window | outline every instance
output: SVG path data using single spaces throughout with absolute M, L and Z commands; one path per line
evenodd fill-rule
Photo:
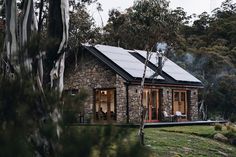
M 174 95 L 174 101 L 179 101 L 179 92 L 175 92 Z
M 95 91 L 96 95 L 95 94 L 96 99 L 95 108 L 95 119 L 99 121 L 111 121 L 116 119 L 115 106 L 115 89 L 100 89 Z
M 187 114 L 187 103 L 186 98 L 187 100 L 186 95 L 187 97 L 186 92 L 187 91 L 179 90 L 174 90 L 173 93 L 173 114 L 177 113 L 176 112 L 176 111 L 180 111 L 183 114 Z

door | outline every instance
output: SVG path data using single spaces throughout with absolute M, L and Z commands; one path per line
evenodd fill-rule
M 180 111 L 183 114 L 187 115 L 187 96 L 186 91 L 178 90 L 174 90 L 173 93 L 173 114 L 177 113 L 176 112 L 176 111 Z
M 148 122 L 158 122 L 158 115 L 159 99 L 159 93 L 158 89 L 152 90 L 154 89 L 145 89 L 143 95 L 143 104 L 146 110 L 146 117 L 145 121 Z

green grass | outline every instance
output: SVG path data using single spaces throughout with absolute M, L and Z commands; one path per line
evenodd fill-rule
M 209 138 L 213 137 L 215 133 L 219 132 L 221 131 L 215 131 L 214 126 L 182 126 L 180 127 L 171 127 L 161 128 L 159 129 L 160 131 L 173 132 L 188 134 L 196 135 L 204 137 L 209 137 Z M 224 131 L 226 131 L 225 127 L 223 130 Z
M 226 136 L 230 135 L 229 134 L 235 137 L 236 137 L 236 132 L 229 131 L 226 127 L 222 125 L 222 131 L 216 131 L 214 127 L 215 126 L 188 126 L 174 127 L 170 127 L 160 128 L 159 130 L 161 131 L 172 132 L 188 134 L 200 136 L 202 137 L 213 138 L 213 137 L 216 133 L 220 133 Z
M 232 156 L 236 156 L 236 147 L 231 146 L 211 139 L 189 134 L 190 130 L 194 130 L 192 129 L 199 127 L 197 126 L 192 127 L 178 127 L 156 129 L 153 128 L 149 129 L 145 129 L 146 145 L 158 156 L 168 157 L 170 156 L 199 157 L 203 156 L 210 157 L 217 157 L 217 156 L 221 157 L 225 155 Z M 202 131 L 206 129 L 209 132 L 203 135 L 210 134 L 212 133 L 211 128 L 212 127 L 208 128 L 201 128 L 196 131 L 197 132 L 202 134 Z M 164 132 L 165 129 L 168 130 L 178 130 L 183 132 L 181 133 L 165 131 Z M 188 130 L 189 131 L 184 131 L 184 130 Z
M 176 156 L 193 157 L 220 157 L 225 156 L 236 157 L 236 147 L 216 141 L 210 138 L 218 131 L 215 131 L 213 126 L 185 126 L 177 127 L 155 128 L 145 128 L 145 148 L 139 145 L 137 133 L 138 133 L 138 129 L 127 128 L 107 126 L 88 126 L 84 127 L 78 126 L 80 127 L 71 127 L 69 133 L 63 142 L 66 147 L 63 156 L 104 157 L 157 157 L 172 157 Z M 224 128 L 222 132 L 226 132 L 228 131 Z

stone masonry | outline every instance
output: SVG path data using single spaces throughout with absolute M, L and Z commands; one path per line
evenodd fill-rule
M 65 79 L 65 90 L 72 89 L 78 89 L 78 90 L 82 88 L 86 90 L 88 92 L 89 96 L 87 100 L 84 105 L 84 110 L 85 122 L 93 122 L 93 116 L 94 96 L 94 89 L 101 88 L 115 88 L 116 86 L 116 74 L 108 68 L 108 67 L 101 63 L 94 57 L 90 54 L 89 53 L 79 56 L 79 58 L 78 65 L 76 69 L 71 66 L 66 70 Z
M 67 68 L 65 72 L 65 90 L 75 89 L 76 90 L 84 89 L 88 92 L 89 96 L 87 100 L 84 105 L 84 114 L 85 122 L 93 123 L 94 117 L 93 113 L 94 107 L 94 89 L 103 89 L 114 88 L 116 91 L 116 119 L 117 123 L 127 123 L 127 87 L 128 87 L 129 117 L 129 123 L 138 123 L 140 120 L 140 109 L 138 101 L 139 101 L 139 94 L 140 86 L 127 84 L 125 80 L 108 67 L 108 66 L 101 62 L 89 53 L 83 52 L 78 57 L 79 59 L 77 68 L 73 67 L 74 63 L 69 63 L 72 65 L 67 65 Z M 177 88 L 179 89 L 186 90 L 190 91 L 190 104 L 188 104 L 190 117 L 191 120 L 198 120 L 198 90 L 190 88 Z M 158 87 L 158 89 L 162 89 L 163 101 L 162 108 L 171 114 L 172 112 L 172 87 Z
M 87 100 L 84 105 L 84 110 L 85 122 L 93 122 L 93 117 L 94 97 L 94 90 L 96 89 L 111 88 L 115 88 L 116 90 L 116 111 L 117 111 L 116 115 L 117 115 L 116 119 L 118 123 L 126 123 L 126 88 L 125 83 L 124 85 L 125 80 L 110 69 L 104 64 L 100 62 L 94 57 L 91 54 L 87 53 L 79 57 L 80 59 L 78 62 L 77 69 L 76 69 L 71 66 L 66 70 L 65 79 L 65 90 L 74 89 L 78 89 L 78 90 L 82 88 L 86 90 L 88 92 L 89 96 Z
M 140 107 L 139 100 L 140 86 L 138 85 L 130 85 L 129 88 L 129 99 L 128 97 L 129 101 L 129 122 L 132 123 L 139 123 L 140 121 Z
M 196 89 L 192 89 L 191 92 L 190 99 L 190 103 L 189 107 L 190 105 L 190 111 L 189 109 L 190 114 L 191 118 L 190 116 L 190 120 L 199 120 L 198 113 L 198 90 Z
M 126 109 L 127 111 L 126 106 L 127 102 L 126 95 L 126 91 L 125 80 L 121 77 L 118 75 L 116 75 L 116 98 L 117 104 L 116 102 L 117 106 L 116 104 L 117 114 L 116 112 L 117 117 L 115 118 L 117 118 L 117 122 L 120 123 L 126 123 L 127 120 Z

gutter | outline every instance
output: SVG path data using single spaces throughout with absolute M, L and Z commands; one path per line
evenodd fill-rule
M 148 86 L 152 86 L 161 87 L 159 86 L 164 87 L 179 87 L 184 88 L 182 87 L 191 88 L 199 88 L 201 89 L 205 87 L 201 84 L 199 83 L 193 84 L 195 83 L 183 84 L 167 83 L 166 82 L 160 83 L 162 82 L 156 83 L 158 82 L 150 82 L 147 80 L 146 82 L 145 80 L 145 85 Z M 136 85 L 140 84 L 140 81 L 138 80 L 134 80 L 136 81 L 133 81 L 129 84 Z

